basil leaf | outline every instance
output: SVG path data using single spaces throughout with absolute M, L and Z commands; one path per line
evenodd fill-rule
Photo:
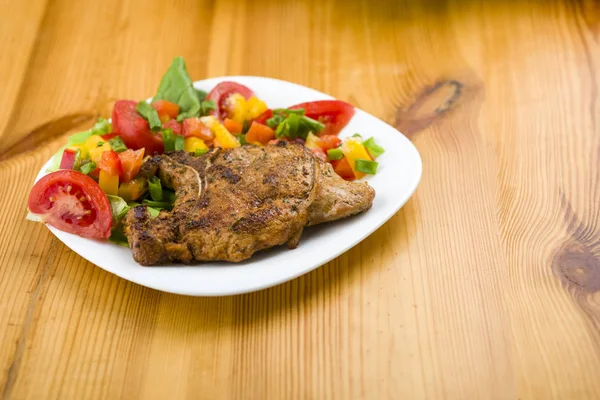
M 152 100 L 166 100 L 178 104 L 180 108 L 180 113 L 176 120 L 180 122 L 186 118 L 199 116 L 201 105 L 201 101 L 199 98 L 201 92 L 195 89 L 186 69 L 185 62 L 182 57 L 176 57 L 167 71 L 161 80 L 156 94 Z
M 149 122 L 150 128 L 155 131 L 162 129 L 162 124 L 158 116 L 157 112 L 150 104 L 145 101 L 140 101 L 136 106 L 136 111 Z

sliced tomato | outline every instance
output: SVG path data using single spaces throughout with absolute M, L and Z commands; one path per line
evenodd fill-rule
M 163 123 L 163 128 L 167 129 L 171 129 L 174 134 L 182 135 L 182 124 L 178 122 L 174 119 L 170 119 Z
M 342 142 L 342 141 L 338 136 L 334 135 L 324 135 L 319 137 L 317 144 L 319 147 L 325 151 L 335 148 L 337 148 Z
M 228 116 L 226 101 L 231 94 L 238 93 L 241 95 L 247 100 L 254 95 L 253 91 L 243 85 L 234 82 L 226 81 L 218 84 L 210 91 L 206 97 L 206 100 L 213 100 L 217 107 L 215 110 L 211 111 L 211 115 L 215 116 L 223 120 Z
M 148 122 L 144 118 L 140 116 L 136 110 L 137 101 L 120 100 L 115 103 L 112 114 L 112 121 L 113 131 L 121 137 L 128 148 L 133 149 L 145 148 L 147 154 L 151 155 L 155 153 L 164 153 L 164 148 L 160 133 L 155 133 L 150 130 Z
M 151 103 L 152 107 L 156 110 L 159 117 L 167 116 L 173 119 L 177 117 L 180 109 L 178 104 L 165 100 L 158 100 Z
M 315 149 L 311 149 L 311 150 L 316 156 L 324 161 L 327 161 L 327 156 L 324 150 L 320 148 L 313 148 Z
M 249 143 L 259 143 L 265 145 L 270 141 L 275 138 L 275 133 L 272 129 L 265 125 L 256 122 L 252 122 L 249 130 L 246 135 L 246 141 Z
M 201 119 L 196 117 L 188 118 L 183 121 L 183 136 L 187 138 L 188 137 L 197 137 L 201 139 L 206 141 L 213 140 L 215 135 L 212 131 L 207 125 L 203 123 Z
M 270 109 L 268 109 L 252 121 L 259 123 L 264 124 L 266 125 L 266 121 L 271 118 L 273 117 L 273 111 Z
M 112 150 L 107 151 L 103 151 L 100 162 L 98 166 L 101 170 L 112 176 L 117 176 L 121 175 L 123 171 L 120 159 L 118 154 Z
M 60 164 L 60 169 L 73 169 L 74 165 L 77 160 L 77 150 L 67 148 L 63 152 L 63 153 Z
M 33 187 L 29 195 L 28 206 L 30 211 L 41 216 L 42 220 L 60 230 L 89 238 L 109 238 L 112 220 L 108 198 L 93 179 L 79 172 L 71 170 L 59 170 L 42 177 Z
M 320 132 L 319 131 L 318 136 L 329 135 L 336 135 L 348 124 L 355 112 L 354 108 L 351 104 L 338 100 L 325 100 L 302 103 L 288 108 L 291 109 L 295 109 L 304 108 L 306 116 L 325 124 L 325 128 Z
M 141 167 L 144 154 L 144 149 L 134 150 L 128 149 L 118 154 L 121 163 L 122 169 L 120 176 L 121 182 L 128 182 L 135 178 L 139 172 Z

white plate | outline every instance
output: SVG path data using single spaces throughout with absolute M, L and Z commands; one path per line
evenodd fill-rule
M 186 295 L 205 296 L 229 295 L 250 292 L 273 286 L 300 276 L 324 264 L 351 248 L 373 232 L 394 215 L 410 197 L 420 181 L 422 166 L 418 151 L 406 137 L 389 125 L 357 108 L 355 115 L 339 136 L 346 137 L 358 132 L 365 138 L 372 136 L 387 151 L 378 159 L 379 167 L 377 175 L 369 177 L 368 182 L 377 190 L 372 208 L 365 213 L 343 220 L 306 229 L 297 248 L 289 251 L 285 246 L 257 253 L 250 260 L 235 264 L 218 262 L 187 266 L 178 265 L 154 267 L 142 267 L 134 261 L 129 249 L 104 241 L 86 239 L 48 226 L 52 233 L 67 246 L 87 260 L 110 272 L 135 283 L 162 291 Z M 194 82 L 196 88 L 208 91 L 221 81 L 233 81 L 246 85 L 271 107 L 276 108 L 314 100 L 332 99 L 332 97 L 312 89 L 276 79 L 242 76 L 230 76 Z M 36 181 L 44 175 L 49 161 L 38 174 Z

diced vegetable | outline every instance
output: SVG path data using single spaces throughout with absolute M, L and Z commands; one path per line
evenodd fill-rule
M 151 207 L 158 209 L 165 209 L 170 210 L 173 208 L 173 204 L 169 202 L 159 202 L 146 199 L 142 201 L 144 205 L 145 204 Z
M 338 136 L 334 135 L 323 135 L 318 138 L 318 143 L 319 147 L 323 149 L 325 151 L 336 148 L 342 143 L 342 141 Z
M 246 119 L 253 119 L 257 118 L 261 115 L 268 110 L 268 108 L 265 102 L 259 99 L 255 96 L 251 96 L 246 102 Z
M 276 129 L 281 122 L 285 119 L 285 117 L 279 114 L 276 114 L 266 120 L 266 123 L 270 128 L 275 129 Z
M 97 135 L 92 135 L 86 140 L 85 145 L 88 151 L 89 158 L 97 164 L 99 164 L 102 156 L 102 152 L 111 150 L 109 142 L 105 141 L 101 136 Z
M 133 201 L 139 199 L 147 190 L 147 179 L 144 177 L 137 177 L 128 182 L 120 184 L 118 191 L 119 196 L 128 201 Z
M 201 118 L 188 118 L 183 121 L 183 136 L 187 138 L 192 136 L 199 138 L 203 140 L 211 140 L 214 138 L 214 134 L 210 128 L 203 122 Z M 203 117 L 206 118 L 213 118 L 211 117 Z
M 118 196 L 114 195 L 107 195 L 108 199 L 110 203 L 111 215 L 112 213 L 113 226 L 117 226 L 122 217 L 125 215 L 130 208 L 124 199 Z
M 126 151 L 119 153 L 118 156 L 121 162 L 122 169 L 122 173 L 120 177 L 121 182 L 128 182 L 134 178 L 138 174 L 141 167 L 145 151 L 143 147 L 142 149 L 136 150 L 127 149 Z
M 208 147 L 203 140 L 197 137 L 189 137 L 184 140 L 184 151 L 191 153 L 195 153 L 201 150 L 203 155 L 207 150 L 208 152 Z
M 176 57 L 167 71 L 161 80 L 157 93 L 154 97 L 153 101 L 162 100 L 166 100 L 178 104 L 180 110 L 177 120 L 181 121 L 186 118 L 198 116 L 201 108 L 198 93 L 193 87 L 193 84 L 187 72 L 184 59 L 181 57 Z
M 108 174 L 117 176 L 117 185 L 118 183 L 118 177 L 123 173 L 121 162 L 117 153 L 113 150 L 109 150 L 102 153 L 100 162 L 98 166 L 101 170 Z
M 265 145 L 271 140 L 275 138 L 275 133 L 272 129 L 265 125 L 256 122 L 252 122 L 251 126 L 245 138 L 248 143 L 255 144 L 260 144 Z
M 184 137 L 180 135 L 175 135 L 175 150 L 177 151 L 184 150 Z
M 127 147 L 123 141 L 119 136 L 115 136 L 108 140 L 108 141 L 110 145 L 111 149 L 118 153 L 127 150 Z
M 119 226 L 111 231 L 111 234 L 109 238 L 109 241 L 115 244 L 125 247 L 129 247 L 128 240 L 126 236 L 123 231 L 123 229 L 119 224 Z
M 376 173 L 377 171 L 378 163 L 374 161 L 369 160 L 357 159 L 355 162 L 355 170 L 366 174 L 370 174 L 372 175 Z
M 155 201 L 159 202 L 163 200 L 163 192 L 161 183 L 160 179 L 155 176 L 151 176 L 148 180 L 148 187 L 151 198 Z
M 347 158 L 344 158 L 338 161 L 333 161 L 332 164 L 336 173 L 341 177 L 346 180 L 354 180 L 355 176 L 353 171 L 349 163 Z
M 310 149 L 315 149 L 320 147 L 319 144 L 319 138 L 315 135 L 312 133 L 308 133 L 307 138 L 306 136 L 305 146 Z
M 240 143 L 235 136 L 228 132 L 227 129 L 220 123 L 216 122 L 212 124 L 211 129 L 215 135 L 214 144 L 215 147 L 228 148 L 232 148 L 241 147 Z
M 225 127 L 230 133 L 235 134 L 242 134 L 243 124 L 228 118 L 226 118 L 223 123 Z
M 93 135 L 101 135 L 106 134 L 112 131 L 112 126 L 110 122 L 106 119 L 100 117 L 94 126 L 91 130 Z M 71 143 L 74 144 L 82 143 L 82 142 L 86 139 L 77 139 L 78 141 Z M 76 140 L 75 135 L 74 135 L 69 139 Z
M 247 99 L 240 93 L 233 93 L 225 100 L 225 107 L 228 111 L 229 118 L 240 124 L 247 120 L 252 120 L 262 115 L 268 109 L 265 103 L 254 95 Z
M 159 117 L 160 118 L 167 117 L 170 119 L 174 119 L 178 117 L 179 111 L 179 105 L 173 102 L 166 100 L 156 100 L 151 103 L 151 105 L 156 111 Z
M 385 151 L 384 148 L 376 144 L 374 138 L 372 137 L 363 142 L 363 145 L 372 157 L 373 158 L 375 159 L 382 155 Z
M 206 149 L 196 149 L 195 152 L 195 156 L 200 156 L 208 152 L 208 148 Z
M 173 134 L 180 135 L 182 134 L 182 124 L 176 120 L 175 119 L 171 119 L 164 123 L 163 124 L 163 129 L 171 129 L 173 133 Z
M 104 193 L 112 195 L 118 195 L 119 183 L 119 176 L 110 174 L 102 169 L 100 171 L 98 184 Z
M 335 149 L 331 149 L 327 150 L 327 156 L 329 160 L 341 160 L 344 156 L 343 152 L 342 150 L 338 148 L 333 148 Z
M 237 136 L 238 141 L 239 141 L 242 146 L 248 144 L 247 139 L 246 141 L 246 136 L 245 134 L 241 134 Z
M 148 121 L 151 130 L 156 131 L 161 129 L 162 123 L 159 118 L 156 109 L 151 106 L 150 104 L 145 101 L 140 101 L 136 106 L 136 111 L 143 117 Z
M 119 100 L 114 104 L 112 115 L 112 121 L 114 130 L 123 140 L 128 148 L 135 150 L 145 148 L 146 153 L 150 155 L 157 153 L 161 154 L 164 150 L 161 135 L 157 132 L 151 131 L 148 122 L 136 111 L 137 101 Z
M 79 171 L 86 175 L 87 175 L 91 172 L 97 168 L 97 166 L 95 162 L 91 161 L 81 165 Z
M 356 160 L 366 160 L 370 161 L 371 159 L 368 153 L 364 147 L 359 139 L 355 138 L 349 138 L 342 144 L 341 148 L 353 171 L 356 178 L 360 179 L 364 176 L 363 172 L 356 170 Z
M 59 169 L 66 169 L 77 170 L 79 166 L 80 159 L 80 155 L 81 151 L 78 149 L 74 149 L 68 148 L 64 150 Z
M 268 109 L 252 121 L 268 125 L 266 121 L 273 117 L 273 111 L 270 109 Z M 276 127 L 268 126 L 273 129 Z
M 157 217 L 160 213 L 160 209 L 158 209 L 148 206 L 147 208 L 149 215 L 150 213 L 151 218 L 153 218 Z
M 277 126 L 275 133 L 278 138 L 286 137 L 292 139 L 299 137 L 305 140 L 309 132 L 319 132 L 326 126 L 320 122 L 296 113 L 288 113 L 287 117 Z
M 175 138 L 173 133 L 171 129 L 164 129 L 162 132 L 163 143 L 165 152 L 172 151 L 175 149 Z

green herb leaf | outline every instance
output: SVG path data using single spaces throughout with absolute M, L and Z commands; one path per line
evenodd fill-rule
M 158 209 L 164 209 L 171 210 L 173 206 L 171 203 L 167 202 L 152 201 L 147 199 L 145 199 L 142 203 L 150 207 Z
M 153 207 L 148 206 L 147 209 L 152 219 L 158 216 L 161 210 Z
M 112 131 L 112 126 L 110 122 L 106 119 L 100 117 L 94 126 L 91 130 L 91 134 L 96 135 L 103 135 L 108 133 Z
M 116 136 L 108 140 L 111 147 L 111 149 L 118 153 L 127 150 L 127 147 L 120 136 Z
M 162 124 L 159 118 L 157 111 L 150 104 L 145 101 L 140 101 L 136 106 L 136 111 L 149 122 L 150 128 L 155 131 L 162 129 Z
M 152 100 L 166 100 L 178 104 L 180 108 L 180 113 L 176 120 L 180 122 L 186 118 L 199 116 L 201 106 L 200 104 L 202 100 L 198 98 L 204 93 L 195 89 L 186 69 L 185 62 L 182 57 L 176 57 L 167 71 L 161 80 L 156 94 Z
M 372 175 L 376 173 L 378 165 L 378 163 L 374 161 L 368 160 L 357 159 L 355 162 L 355 167 L 356 171 L 362 172 L 366 174 L 372 174 Z
M 201 116 L 205 116 L 209 114 L 212 111 L 216 109 L 216 104 L 214 100 L 205 100 L 201 102 L 200 110 L 200 114 Z
M 207 92 L 204 91 L 199 89 L 194 88 L 194 91 L 199 101 L 200 102 L 204 101 L 207 95 Z
M 124 233 L 121 225 L 119 225 L 119 226 L 111 231 L 111 234 L 109 238 L 109 241 L 118 245 L 126 247 L 130 247 L 129 246 L 126 235 Z
M 149 190 L 150 195 L 153 200 L 159 202 L 163 200 L 163 192 L 161 183 L 160 179 L 155 176 L 151 176 L 148 180 L 148 184 Z
M 127 205 L 124 199 L 118 196 L 110 195 L 106 195 L 110 203 L 111 212 L 113 221 L 113 225 L 117 226 L 119 222 L 129 210 L 131 207 Z
M 46 172 L 53 172 L 59 169 L 62 158 L 64 151 L 69 145 L 67 144 L 58 149 L 57 151 L 52 158 L 52 160 L 50 164 L 46 170 Z
M 175 135 L 175 138 L 174 147 L 176 151 L 180 151 L 184 150 L 184 140 L 185 138 L 181 135 Z
M 363 142 L 363 146 L 366 148 L 369 153 L 373 158 L 377 158 L 382 155 L 385 151 L 385 150 L 382 146 L 377 145 L 373 137 L 370 138 Z

